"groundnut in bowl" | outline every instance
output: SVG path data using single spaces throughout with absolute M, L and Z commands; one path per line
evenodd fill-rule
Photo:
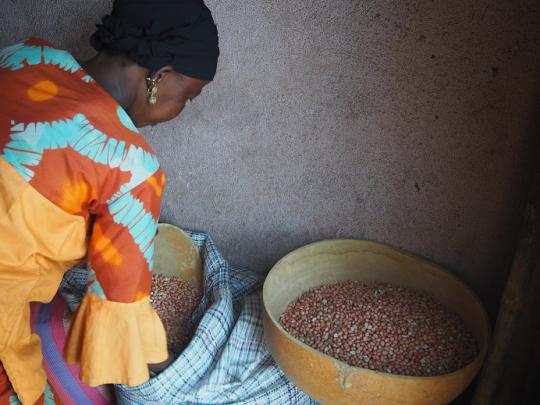
M 163 323 L 166 331 L 168 348 L 173 355 L 179 355 L 189 342 L 191 337 L 188 327 L 193 313 L 199 304 L 203 293 L 203 275 L 202 262 L 198 251 L 191 238 L 178 227 L 164 223 L 159 223 L 155 246 L 155 268 L 152 278 L 152 287 L 150 297 L 150 302 Z
M 473 292 L 454 276 L 436 265 L 381 244 L 355 240 L 331 240 L 312 244 L 292 252 L 277 263 L 269 273 L 263 289 L 265 337 L 275 359 L 287 376 L 314 399 L 324 404 L 447 404 L 461 393 L 477 374 L 486 352 L 489 338 L 489 324 L 484 308 Z
M 310 290 L 294 301 L 281 316 L 279 321 L 287 332 L 311 347 L 355 367 L 408 376 L 433 376 L 454 372 L 471 362 L 478 353 L 476 339 L 457 314 L 450 311 L 430 297 L 399 286 L 386 283 L 363 283 L 356 280 L 326 285 Z

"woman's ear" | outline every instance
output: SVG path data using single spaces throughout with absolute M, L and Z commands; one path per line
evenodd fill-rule
M 150 72 L 149 77 L 150 77 L 157 82 L 161 81 L 164 78 L 169 74 L 175 71 L 174 70 L 171 65 L 170 67 L 169 65 L 163 67 L 158 70 Z

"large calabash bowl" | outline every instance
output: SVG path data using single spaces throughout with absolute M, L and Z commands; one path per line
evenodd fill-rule
M 487 314 L 480 301 L 470 288 L 443 268 L 414 256 L 381 244 L 362 240 L 328 240 L 307 245 L 288 254 L 273 267 L 266 278 L 263 289 L 264 312 L 263 317 L 265 338 L 275 360 L 289 379 L 315 400 L 327 405 L 352 404 L 382 404 L 387 405 L 424 404 L 428 405 L 447 404 L 459 395 L 472 381 L 480 369 L 488 347 L 490 330 Z M 458 314 L 477 339 L 479 350 L 477 357 L 464 367 L 454 372 L 438 376 L 424 377 L 397 375 L 350 366 L 345 363 L 309 347 L 285 331 L 278 321 L 288 305 L 306 291 L 312 288 L 347 280 L 389 282 L 429 295 L 451 310 Z

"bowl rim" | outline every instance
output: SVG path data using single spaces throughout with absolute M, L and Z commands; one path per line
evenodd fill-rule
M 167 229 L 165 228 L 174 229 L 175 231 L 179 231 L 189 237 L 185 231 L 180 227 L 176 225 L 170 223 L 164 222 L 158 222 L 156 226 L 158 229 L 161 228 Z
M 444 378 L 449 378 L 462 373 L 466 369 L 474 366 L 478 361 L 478 367 L 480 368 L 489 348 L 491 339 L 491 327 L 487 313 L 482 302 L 472 289 L 455 275 L 448 270 L 439 265 L 401 249 L 393 247 L 387 244 L 369 240 L 359 239 L 339 239 L 327 239 L 313 242 L 302 246 L 293 250 L 284 256 L 272 266 L 265 279 L 262 291 L 262 300 L 264 311 L 269 319 L 276 328 L 305 350 L 321 355 L 330 360 L 336 365 L 340 367 L 345 367 L 356 370 L 369 374 L 382 375 L 397 379 L 402 379 L 422 381 L 434 380 Z M 469 293 L 480 309 L 482 314 L 482 322 L 487 331 L 486 336 L 485 343 L 475 358 L 464 366 L 452 372 L 433 376 L 412 376 L 373 370 L 366 368 L 353 366 L 336 358 L 315 349 L 301 341 L 286 331 L 268 310 L 266 304 L 267 280 L 278 265 L 292 255 L 317 245 L 341 243 L 344 242 L 359 242 L 369 245 L 390 249 L 400 254 L 421 262 L 452 278 L 459 284 Z

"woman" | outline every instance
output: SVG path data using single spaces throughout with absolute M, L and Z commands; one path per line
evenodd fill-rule
M 210 12 L 201 0 L 175 0 L 164 2 L 148 0 L 115 0 L 111 14 L 104 17 L 90 41 L 99 54 L 87 62 L 78 63 L 70 54 L 41 39 L 31 39 L 0 51 L 0 83 L 4 96 L 0 101 L 0 403 L 54 403 L 54 396 L 41 365 L 42 358 L 39 337 L 31 333 L 29 303 L 33 301 L 48 302 L 55 295 L 64 272 L 86 257 L 89 273 L 89 290 L 75 315 L 65 350 L 66 361 L 80 364 L 82 382 L 93 386 L 108 383 L 138 385 L 149 379 L 148 365 L 158 363 L 158 370 L 168 363 L 165 333 L 161 322 L 149 303 L 154 240 L 165 179 L 153 151 L 135 129 L 173 119 L 214 77 L 219 53 L 217 31 Z

